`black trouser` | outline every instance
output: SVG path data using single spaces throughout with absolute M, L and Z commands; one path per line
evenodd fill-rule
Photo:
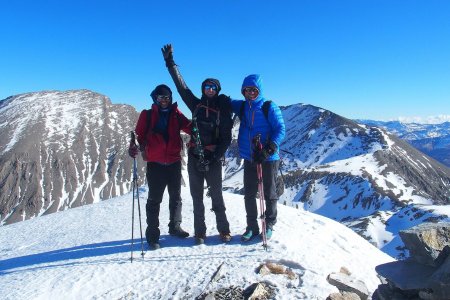
M 181 210 L 182 212 L 181 187 L 181 161 L 179 161 L 169 165 L 164 165 L 153 162 L 147 162 L 147 178 L 149 189 L 148 197 L 146 205 L 147 228 L 146 233 L 146 237 L 149 242 L 154 242 L 159 240 L 160 233 L 159 226 L 159 215 L 160 207 L 166 185 L 168 189 L 169 199 L 169 206 L 170 216 L 169 229 L 173 229 L 180 226 L 182 219 Z
M 267 161 L 262 163 L 262 170 L 264 190 L 265 208 L 265 215 L 266 227 L 272 229 L 277 220 L 277 207 L 278 197 L 276 191 L 276 184 L 275 179 L 277 175 L 279 164 L 279 160 L 275 161 Z M 258 190 L 258 180 L 256 164 L 246 160 L 244 162 L 244 184 L 245 196 L 244 194 L 247 223 L 247 228 L 254 232 L 259 232 L 258 220 L 258 214 L 256 198 Z
M 216 216 L 216 223 L 218 231 L 224 233 L 230 233 L 229 226 L 225 211 L 226 210 L 222 194 L 222 166 L 221 161 L 216 160 L 209 165 L 209 170 L 206 172 L 202 172 L 197 169 L 198 159 L 191 153 L 188 154 L 188 170 L 191 196 L 193 200 L 194 218 L 194 227 L 196 235 L 203 235 L 206 233 L 205 216 L 205 207 L 203 202 L 204 186 L 204 179 L 206 181 L 210 191 L 210 195 L 212 202 L 212 209 Z

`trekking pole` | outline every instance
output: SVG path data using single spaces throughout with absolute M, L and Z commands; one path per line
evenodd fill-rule
M 131 255 L 130 260 L 132 264 L 133 261 L 133 257 L 134 239 L 134 218 L 135 196 L 134 187 L 135 189 L 134 182 L 133 180 L 132 185 L 132 191 L 133 195 L 132 206 L 132 226 L 131 249 Z
M 135 196 L 136 194 L 138 208 L 139 224 L 140 228 L 141 244 L 141 256 L 144 257 L 144 252 L 143 237 L 142 230 L 141 213 L 139 195 L 139 190 L 137 178 L 137 165 L 136 158 L 133 158 L 133 186 L 132 190 L 133 194 L 132 221 L 132 233 L 131 254 L 131 262 L 133 261 L 133 257 L 134 235 L 134 214 L 135 200 Z M 132 145 L 136 145 L 136 141 L 134 132 L 131 132 L 131 139 L 130 144 Z
M 133 182 L 132 180 L 133 203 L 131 209 L 131 254 L 130 261 L 133 262 L 133 258 L 134 238 L 134 166 L 135 162 L 133 162 Z M 134 132 L 131 132 L 131 137 L 130 146 L 131 146 L 136 144 L 136 139 L 134 135 Z M 133 158 L 134 161 L 136 161 L 136 158 Z
M 265 214 L 265 208 L 264 189 L 263 182 L 262 163 L 258 163 L 256 164 L 257 172 L 258 188 L 259 192 L 260 206 L 260 216 L 262 231 L 263 246 L 266 251 L 267 251 L 266 225 Z M 262 145 L 260 140 L 261 136 L 259 133 L 258 135 L 254 137 L 254 145 L 256 150 L 258 151 L 262 151 Z
M 284 164 L 283 160 L 280 159 L 280 163 L 279 168 L 280 173 L 283 180 L 284 183 L 284 175 L 282 171 L 282 167 Z
M 291 155 L 295 155 L 291 152 L 283 149 L 280 149 L 280 151 Z

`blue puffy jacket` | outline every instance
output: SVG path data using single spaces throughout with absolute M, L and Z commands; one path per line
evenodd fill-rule
M 261 142 L 263 146 L 270 141 L 274 142 L 278 146 L 278 150 L 266 160 L 270 161 L 279 160 L 279 147 L 285 135 L 285 127 L 283 118 L 279 107 L 272 101 L 268 111 L 268 118 L 266 119 L 262 110 L 263 104 L 266 100 L 263 95 L 262 79 L 261 79 L 260 75 L 250 75 L 245 78 L 242 85 L 241 92 L 246 87 L 256 87 L 259 91 L 258 97 L 254 100 L 231 100 L 233 112 L 239 116 L 241 120 L 239 130 L 238 142 L 240 157 L 247 160 L 252 160 L 253 147 L 252 140 L 256 135 L 261 134 Z M 242 102 L 245 102 L 243 116 L 241 116 L 241 108 Z

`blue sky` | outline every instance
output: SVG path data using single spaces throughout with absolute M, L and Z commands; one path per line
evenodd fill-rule
M 222 92 L 236 98 L 241 98 L 240 89 L 244 76 L 257 72 L 264 77 L 265 96 L 281 105 L 305 103 L 325 108 L 348 118 L 393 119 L 404 117 L 450 116 L 450 0 L 353 0 L 263 1 L 259 0 L 175 1 L 105 1 L 101 0 L 55 1 L 1 1 L 0 8 L 0 99 L 20 93 L 45 90 L 89 89 L 110 97 L 113 103 L 127 103 L 140 110 L 150 106 L 149 92 L 158 84 L 165 83 L 175 89 L 162 59 L 160 48 L 166 43 L 173 43 L 175 59 L 188 85 L 199 96 L 200 84 L 206 77 L 216 77 L 222 82 Z M 175 92 L 175 100 L 182 101 Z M 187 114 L 186 106 L 181 109 Z

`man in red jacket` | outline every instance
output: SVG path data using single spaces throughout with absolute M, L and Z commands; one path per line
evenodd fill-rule
M 149 188 L 149 192 L 146 207 L 147 226 L 146 233 L 146 239 L 152 249 L 157 249 L 160 247 L 159 242 L 160 233 L 159 226 L 159 216 L 160 206 L 165 188 L 168 187 L 170 216 L 169 229 L 169 234 L 182 238 L 188 237 L 189 233 L 185 232 L 180 225 L 182 220 L 181 181 L 181 151 L 183 143 L 180 134 L 181 130 L 191 135 L 191 123 L 181 112 L 178 108 L 176 103 L 172 103 L 172 93 L 169 87 L 163 84 L 157 86 L 151 94 L 154 103 L 150 110 L 143 110 L 140 115 L 135 129 L 139 146 L 131 145 L 129 149 L 129 153 L 131 157 L 135 158 L 140 150 L 142 155 L 147 164 L 147 180 Z

